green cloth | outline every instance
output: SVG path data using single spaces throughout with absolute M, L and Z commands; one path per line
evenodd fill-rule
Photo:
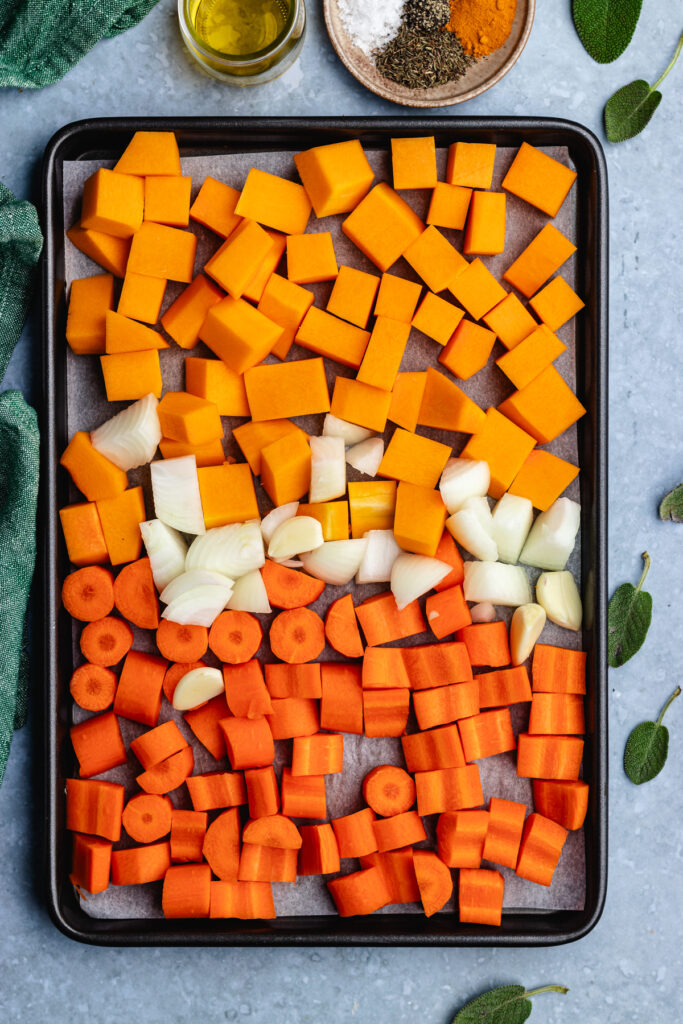
M 27 405 L 19 391 L 11 390 L 0 395 L 0 785 L 4 776 L 13 731 L 25 722 L 27 698 L 27 668 L 23 654 L 24 621 L 35 561 L 35 526 L 39 471 L 39 433 L 35 411 Z M 29 202 L 20 202 L 0 182 L 0 383 L 3 378 L 11 355 L 21 333 L 32 296 L 35 268 L 42 248 L 43 240 L 35 208 Z
M 58 81 L 93 48 L 101 38 L 115 36 L 137 24 L 159 0 L 0 0 L 0 87 L 40 88 Z

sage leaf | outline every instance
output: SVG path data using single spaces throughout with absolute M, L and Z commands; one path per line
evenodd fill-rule
M 640 785 L 653 779 L 661 772 L 667 760 L 669 739 L 668 729 L 662 723 L 663 718 L 670 705 L 682 693 L 679 685 L 666 702 L 656 722 L 648 721 L 641 723 L 632 730 L 626 743 L 624 755 L 624 768 L 627 775 L 634 784 Z
M 570 989 L 557 985 L 550 985 L 526 992 L 523 985 L 504 985 L 485 993 L 466 1004 L 456 1015 L 451 1024 L 523 1024 L 531 1014 L 532 1006 L 530 999 L 539 994 L 547 992 L 567 993 Z
M 615 143 L 622 142 L 637 136 L 648 124 L 661 101 L 662 96 L 658 88 L 676 63 L 683 47 L 683 34 L 682 34 L 671 62 L 657 81 L 651 87 L 645 80 L 636 80 L 618 89 L 607 102 L 604 111 L 605 130 L 608 140 Z
M 683 522 L 683 484 L 680 484 L 663 498 L 659 506 L 659 514 L 661 519 L 665 521 L 669 520 L 678 523 Z
M 611 667 L 618 668 L 636 654 L 643 644 L 651 622 L 652 608 L 652 596 L 641 589 L 651 565 L 650 557 L 646 551 L 642 556 L 645 563 L 641 577 L 636 587 L 629 583 L 625 583 L 618 587 L 611 599 L 608 610 L 608 660 Z
M 585 49 L 596 62 L 603 64 L 613 62 L 625 51 L 633 36 L 642 9 L 642 0 L 573 0 L 573 19 L 578 34 Z

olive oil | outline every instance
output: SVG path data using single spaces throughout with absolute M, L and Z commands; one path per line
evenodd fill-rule
M 283 31 L 288 17 L 288 0 L 200 0 L 194 10 L 194 30 L 211 49 L 226 54 L 238 56 L 259 53 L 271 45 Z

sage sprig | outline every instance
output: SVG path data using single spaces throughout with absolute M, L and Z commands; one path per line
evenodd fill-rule
M 608 140 L 615 143 L 625 141 L 638 135 L 648 124 L 661 101 L 662 97 L 659 87 L 674 66 L 683 48 L 683 34 L 682 34 L 671 62 L 657 81 L 651 87 L 645 80 L 636 80 L 620 88 L 607 102 L 604 112 L 605 128 Z
M 452 1024 L 523 1024 L 531 1014 L 532 1008 L 531 998 L 542 993 L 551 992 L 566 994 L 570 989 L 559 985 L 548 985 L 534 990 L 526 991 L 523 985 L 504 985 L 486 992 L 468 1003 L 456 1014 Z
M 644 552 L 642 556 L 644 563 L 642 575 L 636 587 L 629 583 L 625 583 L 618 587 L 611 599 L 608 610 L 608 660 L 611 667 L 618 668 L 636 654 L 644 642 L 651 622 L 652 610 L 652 596 L 641 589 L 651 565 L 649 553 Z
M 592 58 L 599 63 L 611 63 L 623 53 L 632 39 L 642 9 L 642 0 L 573 0 L 573 19 L 578 34 L 584 47 Z
M 668 729 L 662 723 L 665 714 L 672 703 L 682 693 L 679 685 L 666 702 L 656 722 L 648 721 L 641 723 L 632 730 L 626 744 L 624 756 L 624 768 L 627 775 L 634 784 L 640 785 L 653 779 L 661 772 L 667 760 L 669 737 Z

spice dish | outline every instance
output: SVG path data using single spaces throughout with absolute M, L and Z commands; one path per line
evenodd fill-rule
M 380 73 L 373 58 L 354 42 L 347 29 L 348 13 L 343 0 L 322 0 L 328 36 L 337 55 L 347 69 L 361 84 L 380 97 L 401 105 L 425 108 L 450 106 L 476 97 L 496 84 L 515 64 L 525 46 L 531 31 L 535 10 L 535 0 L 518 0 L 508 37 L 503 44 L 488 55 L 471 62 L 464 72 L 455 80 L 428 88 L 412 88 L 396 83 Z M 386 18 L 379 31 L 378 46 L 384 44 L 399 27 Z

